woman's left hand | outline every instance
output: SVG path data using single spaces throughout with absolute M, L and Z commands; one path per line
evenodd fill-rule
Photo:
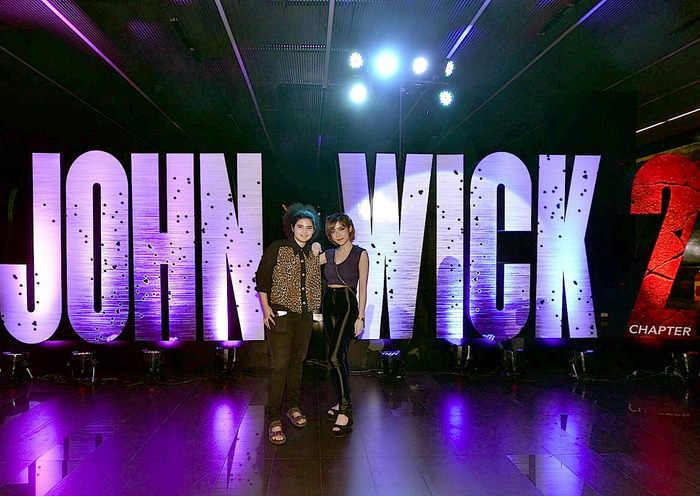
M 355 337 L 358 337 L 363 333 L 364 329 L 364 321 L 358 318 L 359 319 L 356 319 L 354 327 L 354 331 Z

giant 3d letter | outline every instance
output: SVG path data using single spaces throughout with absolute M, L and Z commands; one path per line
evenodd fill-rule
M 135 315 L 135 332 L 137 340 L 177 339 L 191 341 L 196 339 L 194 213 L 193 154 L 167 154 L 166 212 L 161 212 L 159 200 L 159 170 L 157 154 L 132 154 L 132 162 L 134 283 Z M 160 218 L 163 214 L 167 215 L 167 227 L 161 233 Z
M 437 155 L 437 277 L 436 310 L 437 337 L 459 339 L 464 337 L 464 220 L 464 170 L 463 155 Z
M 502 151 L 489 155 L 480 161 L 472 177 L 470 191 L 470 224 L 469 313 L 472 324 L 480 334 L 492 334 L 500 340 L 510 339 L 521 331 L 529 316 L 530 298 L 530 264 L 503 264 L 503 288 L 497 288 L 497 201 L 499 184 L 504 186 L 504 231 L 530 231 L 532 206 L 531 197 L 531 178 L 526 166 L 518 157 Z M 497 303 L 497 293 L 501 289 L 504 303 L 500 309 Z
M 0 264 L 0 316 L 5 326 L 13 337 L 21 342 L 29 344 L 39 343 L 51 337 L 57 328 L 62 316 L 62 287 L 61 264 L 62 243 L 61 226 L 61 185 L 60 154 L 32 154 L 33 168 L 33 278 L 29 277 L 27 264 Z M 29 301 L 29 285 L 33 279 L 33 301 Z
M 367 330 L 362 338 L 380 338 L 382 304 L 386 285 L 390 334 L 391 338 L 406 339 L 412 336 L 428 199 L 432 161 L 432 155 L 407 155 L 402 200 L 399 205 L 396 163 L 394 154 L 378 154 L 376 158 L 375 178 L 373 192 L 370 197 L 365 154 L 340 154 L 339 157 L 341 178 L 345 211 L 352 217 L 357 233 L 356 243 L 367 249 L 370 260 L 366 317 Z
M 204 340 L 229 340 L 228 302 L 227 295 L 228 281 L 232 284 L 237 315 L 243 340 L 265 339 L 258 297 L 254 289 L 255 270 L 262 255 L 262 159 L 260 154 L 237 154 L 236 199 L 232 195 L 224 154 L 202 154 L 200 160 L 200 175 L 202 222 L 202 256 Z
M 600 160 L 600 156 L 575 156 L 568 197 L 566 199 L 566 157 L 562 155 L 541 155 L 539 162 L 538 228 L 537 255 L 536 324 L 536 338 L 561 338 L 564 304 L 566 304 L 570 337 L 575 338 L 597 337 L 591 287 L 585 243 L 585 237 Z
M 66 182 L 66 225 L 67 293 L 68 313 L 71 325 L 78 335 L 88 342 L 107 342 L 117 338 L 124 328 L 129 314 L 129 251 L 128 186 L 126 174 L 118 160 L 108 153 L 97 151 L 90 151 L 77 158 L 71 167 Z

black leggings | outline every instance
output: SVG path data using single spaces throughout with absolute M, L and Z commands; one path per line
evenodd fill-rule
M 339 399 L 340 411 L 347 411 L 351 409 L 349 382 L 349 368 L 347 354 L 347 350 L 350 340 L 354 335 L 354 326 L 359 313 L 357 301 L 353 292 L 348 288 L 328 288 L 324 296 L 323 305 L 323 317 L 326 334 L 329 344 L 328 359 Z

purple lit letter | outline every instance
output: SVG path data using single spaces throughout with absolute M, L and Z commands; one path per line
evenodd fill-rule
M 66 182 L 66 208 L 67 298 L 68 314 L 72 327 L 80 337 L 89 342 L 109 342 L 120 335 L 129 315 L 129 238 L 128 215 L 128 185 L 125 171 L 117 159 L 105 152 L 91 151 L 79 156 L 71 167 Z M 99 208 L 94 210 L 94 205 L 99 202 Z M 93 232 L 97 225 L 100 232 Z
M 505 189 L 504 219 L 506 231 L 531 231 L 531 179 L 527 168 L 519 158 L 509 153 L 499 152 L 488 155 L 477 166 L 471 180 L 470 203 L 470 269 L 469 273 L 470 295 L 469 307 L 472 324 L 482 334 L 493 334 L 500 340 L 510 339 L 521 331 L 529 316 L 530 300 L 530 264 L 504 264 L 503 308 L 497 307 L 497 189 L 501 183 Z
M 60 154 L 32 154 L 33 168 L 33 277 L 34 302 L 28 302 L 28 267 L 24 264 L 0 264 L 0 316 L 5 326 L 13 337 L 22 343 L 33 344 L 44 341 L 51 337 L 57 328 L 62 316 L 62 288 L 61 265 L 62 242 L 61 227 L 61 185 Z
M 406 339 L 412 336 L 426 217 L 427 203 L 431 172 L 432 155 L 407 155 L 401 211 L 399 211 L 397 179 L 395 156 L 391 154 L 378 154 L 376 158 L 375 185 L 372 198 L 369 194 L 365 154 L 339 154 L 344 207 L 353 220 L 357 233 L 357 243 L 368 251 L 370 261 L 366 317 L 367 331 L 363 337 L 369 339 L 379 339 L 384 283 L 386 279 L 389 320 L 391 338 Z
M 234 211 L 234 199 L 232 194 L 224 154 L 201 154 L 201 167 L 202 251 L 204 340 L 228 340 L 228 314 L 227 283 L 230 277 L 233 288 L 237 312 L 243 339 L 248 340 L 264 340 L 264 332 L 260 310 L 260 303 L 254 288 L 255 271 L 262 254 L 262 160 L 260 154 L 237 154 L 237 207 Z
M 464 332 L 464 220 L 464 174 L 463 155 L 437 155 L 437 299 L 436 304 L 437 338 L 464 338 Z
M 194 242 L 194 207 L 193 156 L 189 154 L 167 154 L 166 202 L 167 226 L 161 233 L 160 220 L 158 154 L 132 154 L 133 250 L 134 256 L 135 330 L 137 340 L 160 340 L 166 337 L 189 341 L 196 340 L 195 269 Z
M 575 156 L 568 201 L 564 201 L 566 188 L 566 157 L 562 155 L 541 155 L 539 161 L 539 178 L 537 264 L 536 317 L 536 338 L 561 338 L 564 298 L 565 293 L 570 337 L 575 338 L 586 338 L 597 337 L 590 279 L 585 244 L 585 235 L 601 156 Z

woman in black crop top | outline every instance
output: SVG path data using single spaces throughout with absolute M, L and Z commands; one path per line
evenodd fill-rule
M 343 213 L 337 213 L 326 217 L 325 228 L 327 237 L 337 247 L 320 254 L 320 264 L 325 264 L 324 271 L 328 284 L 323 300 L 323 317 L 326 334 L 329 344 L 328 360 L 330 364 L 339 399 L 338 404 L 330 408 L 327 415 L 330 421 L 334 421 L 333 432 L 335 437 L 345 437 L 353 423 L 349 384 L 349 368 L 347 356 L 348 343 L 353 336 L 357 337 L 363 332 L 369 262 L 366 250 L 354 245 L 355 230 L 351 218 Z

